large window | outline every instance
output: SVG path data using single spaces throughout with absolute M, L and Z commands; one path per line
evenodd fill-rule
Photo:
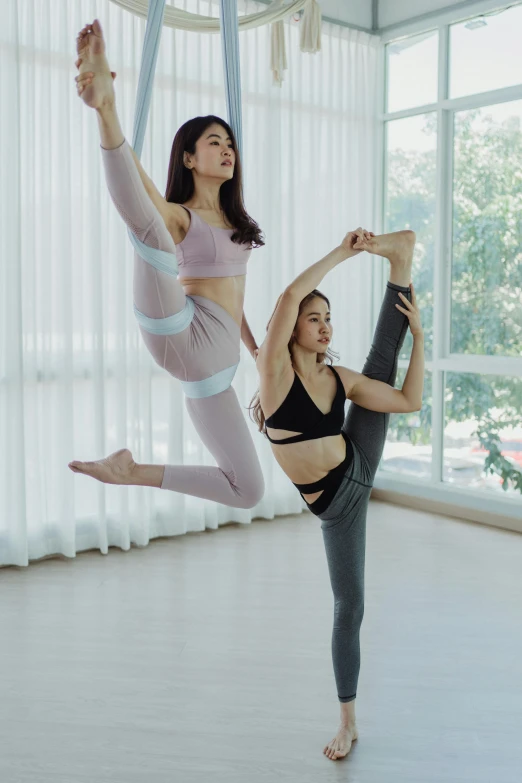
M 450 26 L 450 99 L 512 86 L 522 83 L 522 57 L 520 57 L 520 41 L 522 29 L 522 4 L 511 7 Z
M 410 228 L 416 231 L 417 237 L 412 275 L 419 303 L 423 311 L 423 323 L 426 340 L 426 356 L 431 359 L 432 347 L 433 278 L 434 262 L 436 175 L 437 119 L 435 112 L 392 121 L 387 124 L 387 195 L 384 231 L 389 232 Z M 402 359 L 410 355 L 411 348 L 411 335 L 408 331 L 401 355 Z
M 451 352 L 456 353 L 514 356 L 522 356 L 522 100 L 458 112 L 454 116 L 453 235 L 451 323 Z
M 437 80 L 438 32 L 431 31 L 418 36 L 410 37 L 390 44 L 387 48 L 388 78 L 387 111 L 393 112 L 434 103 L 437 99 Z M 416 74 L 416 78 L 412 78 L 412 74 Z
M 481 487 L 514 493 L 517 489 L 522 492 L 522 379 L 505 376 L 495 376 L 450 372 L 446 374 L 445 397 L 444 464 L 444 481 L 466 487 Z
M 383 227 L 386 232 L 412 227 L 418 236 L 412 275 L 416 287 L 425 330 L 427 367 L 422 411 L 392 418 L 380 473 L 446 488 L 484 493 L 484 497 L 520 499 L 522 492 L 522 63 L 518 51 L 522 28 L 522 3 L 511 7 L 387 43 L 384 114 L 384 178 Z M 400 355 L 398 383 L 403 383 L 412 344 L 409 336 Z

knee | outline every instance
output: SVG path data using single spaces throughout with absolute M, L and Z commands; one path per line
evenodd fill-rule
M 345 630 L 356 631 L 360 628 L 364 614 L 364 599 L 362 593 L 344 598 L 336 599 L 335 604 L 335 628 Z
M 238 501 L 233 505 L 238 508 L 250 509 L 257 505 L 263 497 L 265 489 L 264 479 L 260 470 L 259 472 L 248 477 L 234 487 Z

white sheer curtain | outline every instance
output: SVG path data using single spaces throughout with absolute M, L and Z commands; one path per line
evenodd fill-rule
M 140 462 L 213 463 L 191 428 L 178 383 L 155 365 L 142 344 L 132 309 L 132 251 L 124 225 L 108 197 L 101 164 L 96 117 L 77 97 L 74 84 L 75 36 L 84 23 L 98 17 L 105 28 L 110 66 L 117 71 L 117 105 L 127 138 L 131 137 L 134 102 L 145 22 L 106 0 L 5 0 L 0 37 L 0 163 L 2 175 L 0 185 L 0 564 L 26 565 L 30 560 L 55 553 L 71 556 L 84 549 L 146 545 L 150 538 L 212 528 L 227 522 L 299 512 L 303 501 L 272 458 L 267 441 L 252 427 L 268 487 L 264 499 L 254 510 L 238 510 L 183 495 L 145 488 L 107 486 L 69 472 L 67 464 L 71 458 L 95 459 L 126 445 Z M 307 265 L 328 252 L 351 227 L 373 224 L 376 38 L 324 24 L 321 54 L 300 54 L 297 22 L 287 23 L 289 74 L 282 88 L 274 87 L 265 59 L 271 43 L 269 26 L 241 34 L 245 154 L 245 193 L 247 208 L 266 232 L 266 247 L 252 254 L 244 309 L 259 343 L 279 292 Z M 163 191 L 172 141 L 178 126 L 194 115 L 211 113 L 226 116 L 219 37 L 164 29 L 142 164 Z M 333 346 L 344 364 L 359 369 L 369 344 L 370 258 L 362 257 L 332 272 L 321 287 L 331 298 L 335 331 Z M 234 384 L 245 409 L 258 384 L 254 364 L 245 350 Z M 217 8 L 211 2 L 186 2 L 184 9 L 216 16 Z M 257 9 L 250 1 L 241 8 L 247 13 Z

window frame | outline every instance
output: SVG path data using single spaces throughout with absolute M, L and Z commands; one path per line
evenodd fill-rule
M 463 13 L 462 9 L 443 12 L 438 18 L 402 24 L 381 35 L 381 56 L 379 72 L 378 107 L 379 141 L 376 201 L 377 231 L 383 231 L 387 185 L 387 124 L 391 121 L 433 112 L 437 115 L 436 197 L 433 297 L 433 358 L 425 363 L 432 376 L 432 468 L 430 481 L 414 479 L 398 472 L 378 470 L 375 487 L 379 490 L 400 492 L 427 500 L 434 499 L 463 506 L 478 520 L 479 511 L 522 519 L 522 498 L 512 497 L 482 489 L 455 488 L 443 481 L 444 438 L 445 420 L 443 409 L 446 372 L 475 373 L 486 375 L 508 375 L 522 378 L 522 357 L 489 356 L 451 353 L 450 347 L 451 288 L 452 280 L 453 165 L 454 115 L 463 110 L 486 107 L 522 99 L 522 84 L 453 99 L 449 98 L 450 48 L 450 29 L 452 25 L 484 13 L 514 5 L 491 0 L 483 0 Z M 388 84 L 386 44 L 432 30 L 438 30 L 439 40 L 438 63 L 438 102 L 395 112 L 385 112 Z M 388 271 L 386 262 L 378 263 L 374 269 L 372 307 L 373 324 L 377 316 Z M 408 360 L 399 360 L 399 367 L 408 367 Z

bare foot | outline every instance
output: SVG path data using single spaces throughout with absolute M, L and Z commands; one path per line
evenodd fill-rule
M 346 727 L 341 726 L 335 738 L 324 748 L 323 753 L 325 755 L 332 760 L 337 760 L 346 757 L 350 752 L 352 744 L 358 737 L 358 732 L 355 724 L 351 724 L 350 726 Z
M 360 240 L 354 245 L 354 250 L 364 250 L 369 253 L 379 255 L 388 259 L 392 262 L 396 260 L 411 260 L 416 239 L 415 231 L 407 230 L 380 235 Z
M 75 64 L 79 70 L 79 74 L 76 78 L 78 94 L 89 107 L 97 109 L 105 105 L 114 104 L 115 98 L 113 83 L 116 73 L 111 71 L 105 53 L 105 43 L 101 26 L 97 19 L 91 24 L 85 25 L 78 35 L 77 40 L 77 48 L 78 58 Z
M 122 449 L 110 455 L 105 459 L 89 462 L 73 461 L 68 464 L 69 468 L 74 472 L 90 476 L 104 483 L 115 484 L 130 484 L 132 477 L 133 471 L 136 466 L 131 453 L 128 449 Z

